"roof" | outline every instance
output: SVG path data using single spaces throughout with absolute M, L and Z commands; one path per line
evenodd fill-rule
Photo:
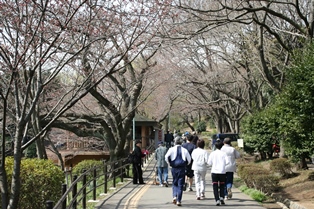
M 138 126 L 153 126 L 154 128 L 158 128 L 162 126 L 159 123 L 153 119 L 148 118 L 144 116 L 136 114 L 135 117 L 135 125 Z

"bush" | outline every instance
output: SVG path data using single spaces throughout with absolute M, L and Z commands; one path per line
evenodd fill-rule
M 290 162 L 285 158 L 279 158 L 272 160 L 270 163 L 270 170 L 274 172 L 279 174 L 280 175 L 285 178 L 291 177 L 294 174 L 292 170 L 292 166 Z
M 275 176 L 271 174 L 267 174 L 269 175 L 256 175 L 253 179 L 253 184 L 255 189 L 261 191 L 266 194 L 271 194 L 279 190 L 279 180 L 280 180 L 278 176 Z
M 257 190 L 262 191 L 267 194 L 271 194 L 272 193 L 278 189 L 279 182 L 279 178 L 271 174 L 268 170 L 257 164 L 247 163 L 249 164 L 240 164 L 238 167 L 238 173 L 239 177 L 243 180 L 247 187 L 256 189 Z
M 46 208 L 46 201 L 49 200 L 56 202 L 61 198 L 61 186 L 65 179 L 63 171 L 58 167 L 55 166 L 52 161 L 48 160 L 34 159 L 23 159 L 21 162 L 21 170 L 20 179 L 21 183 L 20 196 L 20 200 L 17 208 L 21 209 Z M 7 157 L 6 160 L 6 170 L 8 178 L 8 183 L 9 187 L 11 186 L 10 181 L 11 183 L 12 177 L 13 165 L 14 159 Z
M 74 175 L 80 176 L 84 171 L 85 170 L 89 170 L 95 168 L 99 169 L 103 169 L 104 168 L 104 164 L 103 161 L 95 160 L 84 160 L 79 163 L 73 168 L 72 173 Z M 87 173 L 87 179 L 89 179 L 93 178 L 93 173 L 89 173 L 88 175 Z
M 206 131 L 206 122 L 204 121 L 202 121 L 198 123 L 196 129 L 198 133 L 200 133 L 204 131 Z

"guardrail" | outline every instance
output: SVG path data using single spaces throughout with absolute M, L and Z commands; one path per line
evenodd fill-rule
M 62 184 L 62 196 L 54 206 L 54 202 L 50 200 L 46 201 L 46 209 L 76 209 L 80 205 L 81 208 L 86 209 L 87 201 L 87 195 L 92 192 L 93 200 L 97 200 L 96 192 L 98 188 L 103 187 L 103 193 L 108 193 L 108 183 L 112 181 L 113 186 L 115 189 L 117 180 L 119 177 L 121 182 L 123 182 L 125 176 L 129 177 L 131 164 L 129 163 L 127 158 L 123 158 L 116 161 L 108 162 L 104 161 L 104 166 L 99 167 L 95 167 L 88 170 L 84 170 L 80 176 L 75 175 L 69 179 L 72 181 L 69 186 L 66 184 Z M 154 151 L 153 147 L 149 147 L 149 153 L 143 159 L 143 163 L 146 163 L 153 152 Z

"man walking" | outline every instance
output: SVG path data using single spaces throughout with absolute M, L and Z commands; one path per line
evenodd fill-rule
M 155 158 L 157 162 L 157 166 L 156 164 L 157 169 L 160 186 L 166 185 L 164 186 L 168 187 L 168 165 L 165 159 L 165 156 L 167 152 L 167 148 L 165 147 L 163 142 L 161 140 L 158 145 L 158 147 L 155 152 Z
M 222 148 L 221 147 L 221 151 L 225 152 L 230 162 L 227 166 L 226 164 L 226 173 L 225 200 L 233 198 L 232 197 L 232 193 L 231 189 L 233 184 L 234 174 L 234 173 L 236 170 L 236 159 L 240 158 L 240 154 L 236 149 L 231 146 L 231 138 L 225 138 L 223 142 L 224 144 Z
M 182 142 L 181 136 L 177 136 L 174 141 L 174 147 L 171 147 L 168 151 L 165 156 L 165 159 L 167 162 L 172 168 L 171 170 L 173 179 L 172 188 L 173 197 L 173 201 L 172 202 L 178 206 L 181 206 L 181 203 L 183 191 L 183 186 L 185 182 L 185 166 L 191 163 L 191 157 L 187 150 L 181 146 Z
M 192 159 L 190 164 L 186 166 L 186 177 L 185 186 L 186 190 L 188 185 L 188 191 L 193 191 L 192 186 L 193 182 L 194 172 L 192 169 L 193 159 Z M 192 142 L 194 137 L 192 136 L 194 135 L 188 135 L 187 138 L 187 142 L 182 145 L 182 147 L 186 148 L 188 151 L 190 155 L 196 147 Z
M 166 147 L 167 149 L 171 147 L 171 143 L 173 142 L 174 137 L 170 132 L 168 129 L 165 135 L 165 139 Z

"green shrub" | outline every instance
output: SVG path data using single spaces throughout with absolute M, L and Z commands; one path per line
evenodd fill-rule
M 279 190 L 279 177 L 272 174 L 265 175 L 257 175 L 253 178 L 252 179 L 253 182 L 252 183 L 254 187 L 254 189 L 261 191 L 266 194 L 271 194 Z
M 288 159 L 284 158 L 279 158 L 272 160 L 270 163 L 270 170 L 274 172 L 279 174 L 280 175 L 285 178 L 287 178 L 293 175 L 294 174 L 292 170 L 292 166 Z
M 73 168 L 72 173 L 74 175 L 80 176 L 84 171 L 85 170 L 89 170 L 93 168 L 103 169 L 104 168 L 104 164 L 103 161 L 97 160 L 84 160 L 79 163 Z M 89 173 L 87 176 L 88 179 L 92 178 L 93 173 Z
M 204 121 L 202 121 L 198 123 L 196 129 L 197 132 L 200 133 L 204 131 L 206 131 L 206 122 Z
M 262 175 L 269 175 L 270 173 L 269 171 L 265 169 L 261 166 L 256 164 L 242 164 L 238 166 L 238 175 L 242 178 L 246 185 L 250 188 L 255 188 L 255 187 L 257 176 Z
M 54 165 L 52 161 L 48 160 L 34 159 L 23 159 L 21 162 L 21 171 L 20 178 L 21 184 L 20 195 L 20 199 L 18 207 L 20 209 L 46 208 L 46 201 L 49 200 L 56 202 L 61 198 L 61 186 L 64 181 L 64 174 L 62 170 Z M 7 157 L 6 160 L 6 170 L 8 178 L 8 183 L 9 187 L 11 186 L 12 174 L 13 169 L 13 165 L 14 159 Z

